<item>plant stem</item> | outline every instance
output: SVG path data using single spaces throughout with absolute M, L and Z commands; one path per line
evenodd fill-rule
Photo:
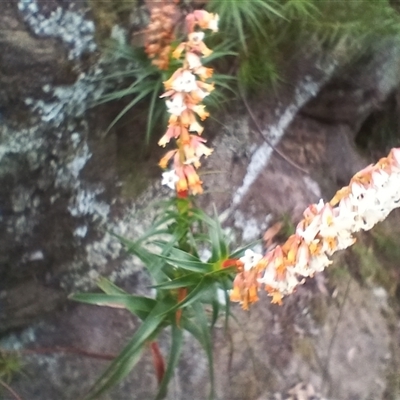
M 7 384 L 2 380 L 0 378 L 0 385 L 4 387 L 15 399 L 16 400 L 22 400 L 20 396 Z
M 57 347 L 53 348 L 48 348 L 26 349 L 20 352 L 25 355 L 44 354 L 63 353 L 68 354 L 72 354 L 98 359 L 110 361 L 114 360 L 118 356 L 111 354 L 103 354 L 95 353 L 87 351 L 81 349 L 64 347 Z
M 263 140 L 282 158 L 288 163 L 300 171 L 308 175 L 309 175 L 309 171 L 308 171 L 297 164 L 293 161 L 288 158 L 284 153 L 276 148 L 264 134 L 255 117 L 248 103 L 244 93 L 243 92 L 242 88 L 239 87 L 239 93 L 246 108 L 255 126 L 257 131 Z

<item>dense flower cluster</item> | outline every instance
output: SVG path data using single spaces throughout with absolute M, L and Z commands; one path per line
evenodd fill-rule
M 202 10 L 197 10 L 186 17 L 186 25 L 188 33 L 187 41 L 180 44 L 171 55 L 175 58 L 182 61 L 182 67 L 175 71 L 169 80 L 164 82 L 165 92 L 161 97 L 166 98 L 167 109 L 170 116 L 167 131 L 157 144 L 164 147 L 171 139 L 175 139 L 178 148 L 166 153 L 159 163 L 160 167 L 164 169 L 171 165 L 170 169 L 163 173 L 163 179 L 162 183 L 177 191 L 178 196 L 185 196 L 189 193 L 195 195 L 203 192 L 202 183 L 196 171 L 201 164 L 200 158 L 211 154 L 212 150 L 203 144 L 207 141 L 199 136 L 203 133 L 203 128 L 198 121 L 206 119 L 209 114 L 205 110 L 205 106 L 200 103 L 214 88 L 214 84 L 206 82 L 212 77 L 213 70 L 202 65 L 201 57 L 210 55 L 212 51 L 208 48 L 203 41 L 205 33 L 198 29 L 209 29 L 215 32 L 218 28 L 218 16 Z
M 321 200 L 318 204 L 312 204 L 304 211 L 304 218 L 297 226 L 296 232 L 281 246 L 277 246 L 264 256 L 254 253 L 250 249 L 240 260 L 239 272 L 235 278 L 230 300 L 240 302 L 244 309 L 248 309 L 248 305 L 258 300 L 258 290 L 264 285 L 265 290 L 272 296 L 272 302 L 280 304 L 282 297 L 293 292 L 298 285 L 303 283 L 305 279 L 321 271 L 332 263 L 330 258 L 336 251 L 344 249 L 352 245 L 355 241 L 353 233 L 362 230 L 369 230 L 377 223 L 385 219 L 393 209 L 400 206 L 400 147 L 391 150 L 388 156 L 381 159 L 375 165 L 371 165 L 356 174 L 351 180 L 349 185 L 339 190 L 330 202 L 325 203 Z
M 177 6 L 178 1 L 174 0 L 173 3 L 163 0 L 162 3 L 152 9 L 151 12 L 150 23 L 146 30 L 145 41 L 145 50 L 148 56 L 152 60 L 152 64 L 163 70 L 167 70 L 169 65 L 169 61 L 171 50 L 171 44 L 175 38 L 175 27 L 180 14 L 179 9 Z

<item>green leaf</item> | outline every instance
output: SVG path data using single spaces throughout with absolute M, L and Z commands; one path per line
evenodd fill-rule
M 255 241 L 254 241 L 249 244 L 245 246 L 243 246 L 237 249 L 232 253 L 229 256 L 229 258 L 234 259 L 239 258 L 243 255 L 246 250 L 251 248 L 257 245 L 258 244 L 262 243 L 262 240 L 260 239 Z
M 214 296 L 211 303 L 212 307 L 212 314 L 211 327 L 213 328 L 218 319 L 220 308 L 220 304 L 218 300 L 217 296 Z
M 171 306 L 166 304 L 157 303 L 146 319 L 141 325 L 127 345 L 96 382 L 85 397 L 85 400 L 92 400 L 96 399 L 102 394 L 126 377 L 138 361 L 141 353 L 147 341 L 151 339 L 152 336 L 165 318 L 165 311 Z
M 150 94 L 153 90 L 152 87 L 145 87 L 147 88 L 143 88 L 141 92 L 126 106 L 123 109 L 111 123 L 107 129 L 107 133 L 128 111 L 132 108 L 140 101 Z
M 212 270 L 213 264 L 201 262 L 198 258 L 182 250 L 176 248 L 172 248 L 170 254 L 167 256 L 163 255 L 159 255 L 159 257 L 165 260 L 172 265 L 182 269 L 194 272 L 204 273 L 208 272 Z
M 229 324 L 229 316 L 231 315 L 230 308 L 230 303 L 231 305 L 229 294 L 229 290 L 231 289 L 232 285 L 228 278 L 223 280 L 222 280 L 221 284 L 224 292 L 225 300 L 225 320 L 224 327 L 225 333 L 228 332 Z
M 181 288 L 183 287 L 187 287 L 196 286 L 201 278 L 202 280 L 202 275 L 196 274 L 198 273 L 192 273 L 194 274 L 189 274 L 166 282 L 160 283 L 161 284 L 151 286 L 152 288 L 168 290 Z
M 214 233 L 214 237 L 212 237 L 216 242 L 217 251 L 218 255 L 218 259 L 226 259 L 228 255 L 229 251 L 226 241 L 226 238 L 223 232 L 222 227 L 218 219 L 218 214 L 215 205 L 214 206 L 214 217 L 215 221 L 213 235 Z
M 168 313 L 168 314 L 172 313 L 181 308 L 187 307 L 191 304 L 201 299 L 201 298 L 204 294 L 209 288 L 211 282 L 208 279 L 202 278 L 198 283 L 196 287 L 188 293 L 188 295 L 180 302 L 176 304 L 166 311 L 164 313 Z
M 117 286 L 109 280 L 103 277 L 100 277 L 97 282 L 97 286 L 106 293 L 112 295 L 110 294 L 117 295 L 121 294 L 123 295 L 128 293 L 125 291 Z
M 147 121 L 146 136 L 145 135 L 146 144 L 149 144 L 151 132 L 152 128 L 153 129 L 156 118 L 155 117 L 155 106 L 159 96 L 162 84 L 162 80 L 160 79 L 154 84 L 153 93 L 150 100 L 149 108 Z
M 160 259 L 158 255 L 152 253 L 147 250 L 142 246 L 136 242 L 133 242 L 119 235 L 112 233 L 112 235 L 119 239 L 127 248 L 128 253 L 136 255 L 144 264 L 153 278 L 157 282 L 161 282 L 166 281 L 167 277 L 162 271 L 160 263 Z M 171 248 L 173 244 L 172 242 Z M 175 242 L 175 240 L 172 241 Z
M 171 327 L 171 337 L 172 341 L 171 344 L 170 353 L 167 366 L 163 379 L 161 383 L 157 394 L 154 400 L 160 400 L 164 398 L 167 394 L 167 388 L 170 381 L 173 376 L 176 367 L 177 367 L 182 348 L 183 336 L 183 330 L 174 323 Z
M 195 314 L 195 318 L 200 329 L 202 340 L 203 347 L 206 353 L 209 365 L 210 385 L 211 383 L 210 395 L 210 399 L 214 398 L 215 394 L 214 383 L 214 375 L 213 352 L 211 333 L 208 324 L 207 318 L 204 309 L 200 303 L 194 303 L 192 306 Z
M 69 298 L 75 301 L 100 306 L 104 306 L 114 308 L 123 308 L 128 310 L 135 315 L 144 320 L 155 306 L 156 300 L 142 296 L 136 296 L 124 294 L 111 295 L 107 294 L 89 293 L 83 293 L 81 294 L 72 294 Z

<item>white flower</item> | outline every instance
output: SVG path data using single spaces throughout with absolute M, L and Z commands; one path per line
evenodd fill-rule
M 316 215 L 309 225 L 303 230 L 300 228 L 296 230 L 296 234 L 297 234 L 303 238 L 306 243 L 311 243 L 315 238 L 319 232 L 321 224 L 321 215 Z
M 172 114 L 176 116 L 180 116 L 185 109 L 187 108 L 184 102 L 184 95 L 180 93 L 178 93 L 173 96 L 172 100 L 168 100 L 166 101 L 167 111 Z
M 296 275 L 294 268 L 290 267 L 286 269 L 286 290 L 288 294 L 292 293 L 296 287 L 300 284 L 303 284 L 305 281 L 305 279 L 301 279 L 299 282 L 299 278 Z
M 198 32 L 193 32 L 188 35 L 188 37 L 189 41 L 197 43 L 202 42 L 205 36 L 205 33 L 201 31 L 196 31 Z
M 179 179 L 180 178 L 176 175 L 175 170 L 170 170 L 163 173 L 162 174 L 162 185 L 166 185 L 167 186 L 171 189 L 174 190 L 175 188 L 175 184 Z
M 297 286 L 304 283 L 304 279 L 299 280 L 297 276 L 294 268 L 288 267 L 285 271 L 285 278 L 276 279 L 276 274 L 275 269 L 270 265 L 265 271 L 263 277 L 257 280 L 258 282 L 264 284 L 269 287 L 280 292 L 281 294 L 286 295 L 292 293 Z
M 174 81 L 172 84 L 172 89 L 176 91 L 177 92 L 186 92 L 188 93 L 198 89 L 198 87 L 196 83 L 196 78 L 194 74 L 187 70 L 184 70 Z
M 217 32 L 218 30 L 219 15 L 215 13 L 214 18 L 210 19 L 210 22 L 209 20 L 207 28 L 213 31 L 213 32 Z
M 256 253 L 249 249 L 247 249 L 244 256 L 240 258 L 240 261 L 243 262 L 245 271 L 248 271 L 253 268 L 260 262 L 263 257 L 261 254 Z
M 379 205 L 377 194 L 377 191 L 372 187 L 367 188 L 357 183 L 352 183 L 350 187 L 351 191 L 348 198 L 353 207 L 355 207 L 358 215 L 363 215 L 367 210 L 374 209 Z
M 200 57 L 196 54 L 192 52 L 187 52 L 186 55 L 186 60 L 188 64 L 189 69 L 196 69 L 202 66 L 202 63 Z
M 259 279 L 258 278 L 258 282 L 262 283 L 268 286 L 275 287 L 276 283 L 276 271 L 274 267 L 270 265 L 268 265 L 264 272 L 263 277 Z
M 374 186 L 378 189 L 380 189 L 386 186 L 389 180 L 389 173 L 388 175 L 385 171 L 379 170 L 372 172 L 372 181 Z
M 328 266 L 332 264 L 332 262 L 325 254 L 321 254 L 316 256 L 311 257 L 309 267 L 313 272 L 312 276 L 315 272 L 320 272 L 322 271 Z

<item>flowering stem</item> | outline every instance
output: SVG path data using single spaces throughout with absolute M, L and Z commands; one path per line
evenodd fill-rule
M 164 82 L 165 92 L 159 97 L 166 98 L 167 111 L 170 115 L 167 131 L 157 144 L 164 147 L 174 138 L 176 149 L 168 151 L 159 162 L 160 168 L 167 169 L 170 164 L 170 169 L 163 173 L 162 184 L 176 190 L 177 196 L 183 198 L 190 194 L 194 195 L 203 193 L 202 182 L 196 171 L 200 166 L 202 156 L 208 157 L 213 151 L 203 144 L 207 141 L 201 137 L 203 128 L 197 119 L 204 120 L 210 115 L 205 110 L 205 106 L 200 102 L 214 90 L 214 84 L 207 82 L 212 75 L 213 70 L 202 65 L 202 57 L 210 55 L 212 52 L 204 43 L 205 32 L 201 31 L 207 29 L 217 31 L 218 16 L 209 13 L 204 10 L 196 10 L 186 17 L 187 41 L 179 44 L 172 53 L 172 57 L 180 61 L 181 67 L 176 70 L 168 80 Z
M 400 148 L 393 148 L 388 156 L 378 161 L 375 165 L 371 165 L 354 175 L 349 185 L 339 190 L 330 202 L 324 203 L 321 199 L 318 204 L 312 204 L 304 212 L 304 218 L 297 226 L 295 234 L 291 235 L 282 246 L 278 246 L 263 256 L 252 252 L 239 259 L 245 264 L 235 278 L 231 295 L 231 300 L 240 302 L 245 310 L 249 305 L 259 299 L 257 293 L 262 285 L 272 298 L 272 302 L 280 304 L 283 296 L 290 294 L 301 284 L 305 283 L 305 278 L 311 277 L 317 272 L 321 272 L 332 263 L 330 258 L 336 251 L 345 249 L 356 242 L 353 233 L 363 230 L 369 230 L 377 223 L 385 219 L 394 208 L 400 207 Z

